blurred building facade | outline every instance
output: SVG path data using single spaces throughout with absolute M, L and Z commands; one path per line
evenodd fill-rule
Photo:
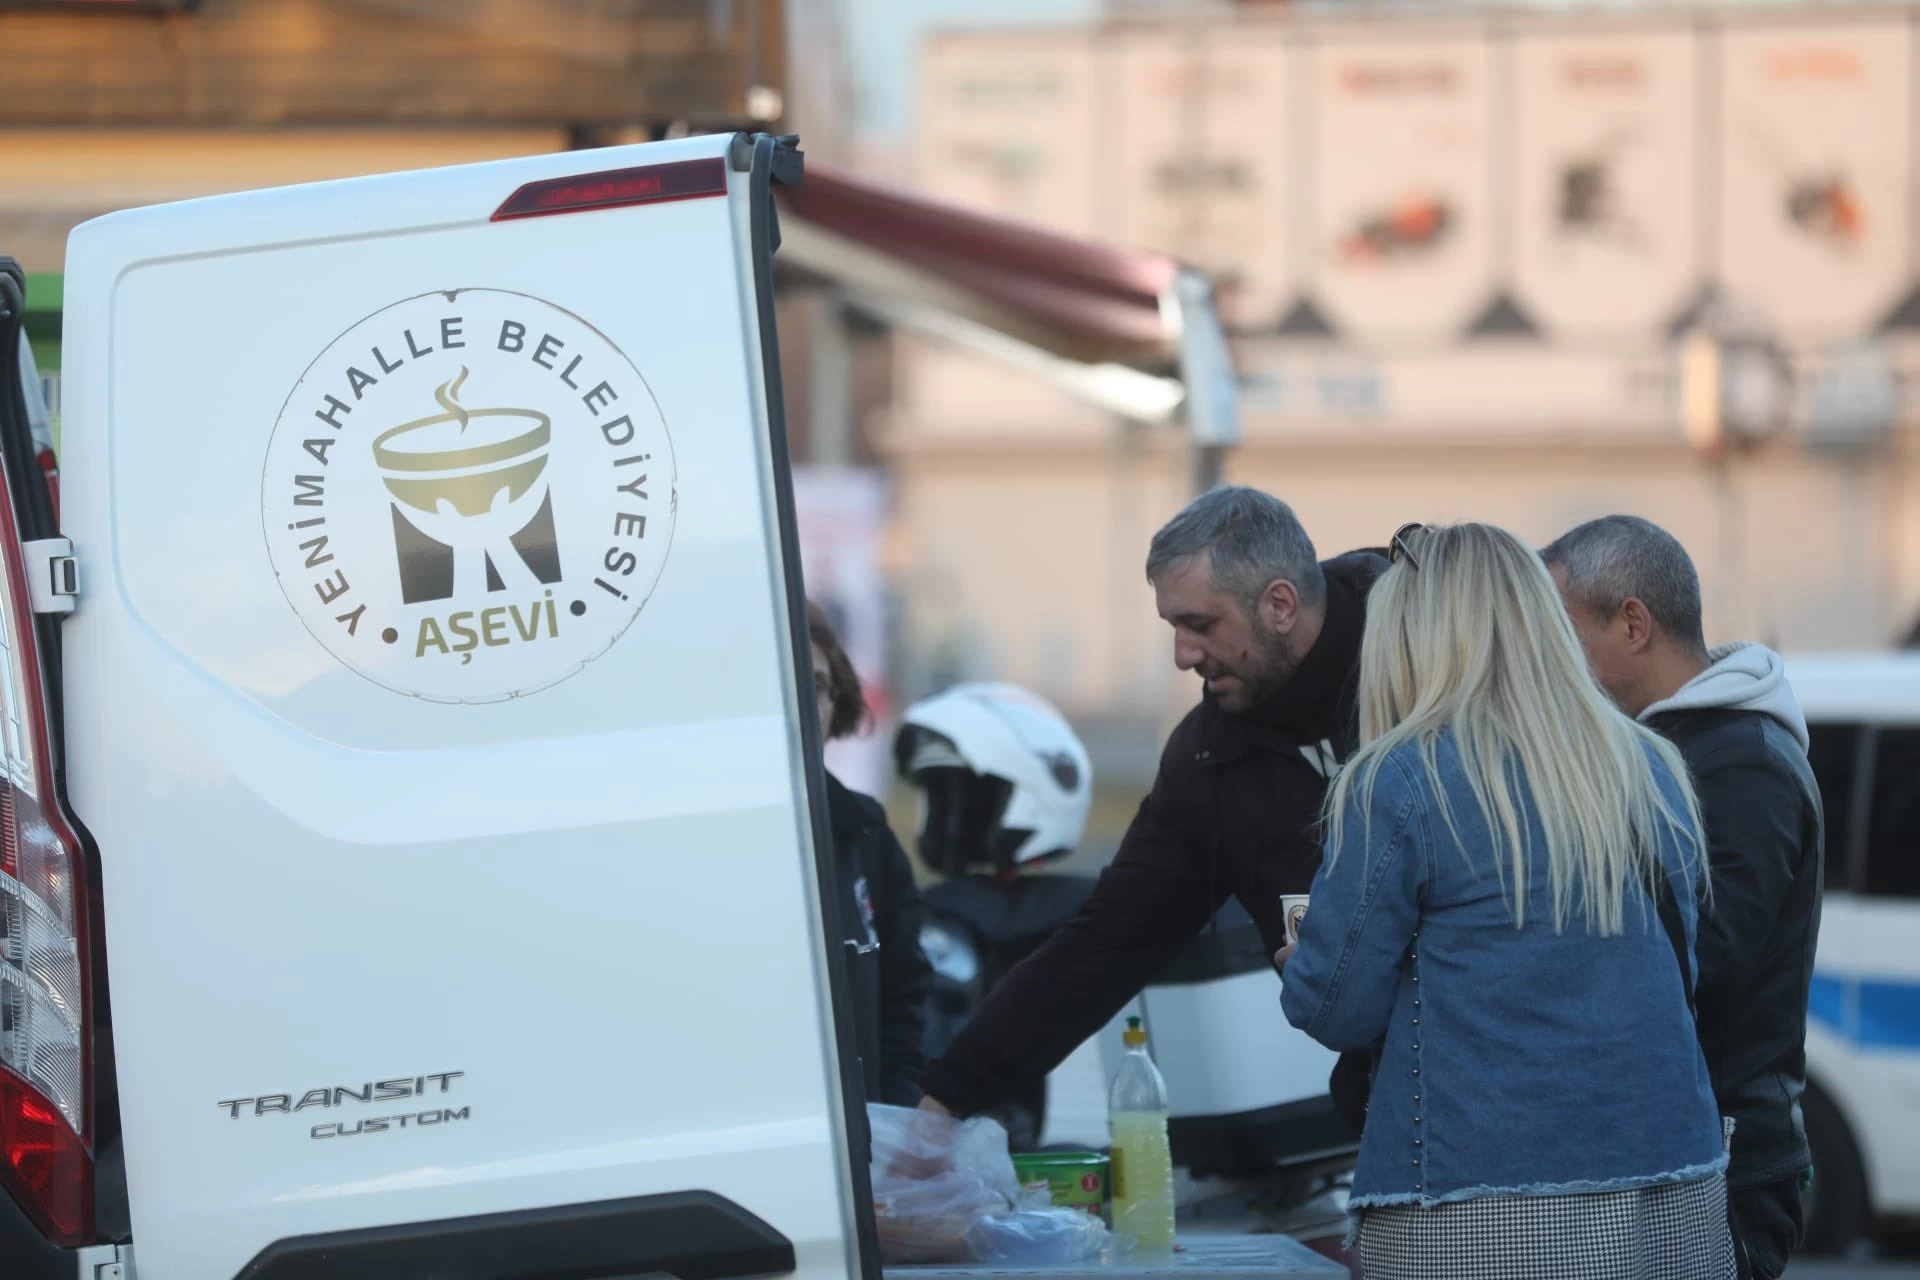
M 0 7 L 0 251 L 20 259 L 30 273 L 29 310 L 54 319 L 30 329 L 41 364 L 57 370 L 59 287 L 67 234 L 75 224 L 114 209 L 244 189 L 468 162 L 777 120 L 784 113 L 788 41 L 783 0 L 517 0 L 486 4 L 425 0 L 21 0 Z
M 1487 518 L 1540 542 L 1596 514 L 1632 510 L 1665 524 L 1693 550 L 1704 577 L 1710 640 L 1756 637 L 1790 650 L 1886 647 L 1920 613 L 1920 404 L 1908 374 L 1920 368 L 1920 210 L 1913 159 L 1920 98 L 1920 20 L 1912 7 L 1765 4 L 1693 10 L 1345 18 L 1322 6 L 935 36 L 923 48 L 916 179 L 926 191 L 1082 235 L 1170 252 L 1218 278 L 1236 336 L 1246 433 L 1228 474 L 1293 502 L 1324 553 L 1380 543 L 1404 519 Z M 1177 673 L 1140 570 L 1148 537 L 1192 492 L 1181 437 L 1123 426 L 967 356 L 904 342 L 885 441 L 896 484 L 913 651 L 947 656 L 926 678 L 980 673 L 1027 683 L 1125 738 L 1190 706 L 1196 682 Z M 1717 411 L 1698 402 L 1707 384 L 1723 389 Z

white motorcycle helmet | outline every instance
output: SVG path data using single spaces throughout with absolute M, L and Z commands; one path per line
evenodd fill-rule
M 898 772 L 920 792 L 919 856 L 933 869 L 949 876 L 983 869 L 1009 875 L 1029 864 L 1071 853 L 1083 834 L 1091 797 L 1092 770 L 1086 749 L 1064 717 L 1049 702 L 1018 686 L 998 683 L 960 684 L 910 705 L 893 742 Z

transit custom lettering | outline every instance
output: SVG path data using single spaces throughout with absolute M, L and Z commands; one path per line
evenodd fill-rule
M 301 1091 L 222 1099 L 217 1104 L 233 1120 L 300 1114 L 314 1108 L 329 1112 L 343 1108 L 356 1112 L 368 1106 L 425 1098 L 451 1093 L 454 1081 L 467 1075 L 461 1070 L 345 1085 L 320 1086 Z M 325 1120 L 310 1126 L 308 1136 L 313 1140 L 391 1132 L 471 1119 L 471 1106 L 444 1106 L 380 1116 L 353 1115 L 347 1118 Z

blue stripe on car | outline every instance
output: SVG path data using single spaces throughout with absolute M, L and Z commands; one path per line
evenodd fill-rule
M 1876 979 L 1842 978 L 1816 972 L 1809 990 L 1809 1017 L 1860 1048 L 1887 1050 L 1920 1050 L 1920 982 L 1900 982 Z

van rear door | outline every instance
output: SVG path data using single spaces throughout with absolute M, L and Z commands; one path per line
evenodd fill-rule
M 865 1167 L 848 1140 L 863 1118 L 845 1070 L 820 875 L 818 728 L 801 676 L 807 660 L 771 316 L 772 185 L 800 156 L 772 138 L 709 137 L 236 195 L 112 215 L 77 229 L 68 256 L 63 508 L 85 586 L 65 639 L 70 797 L 99 845 L 134 1249 L 140 1280 L 313 1276 L 842 1276 L 861 1269 Z

